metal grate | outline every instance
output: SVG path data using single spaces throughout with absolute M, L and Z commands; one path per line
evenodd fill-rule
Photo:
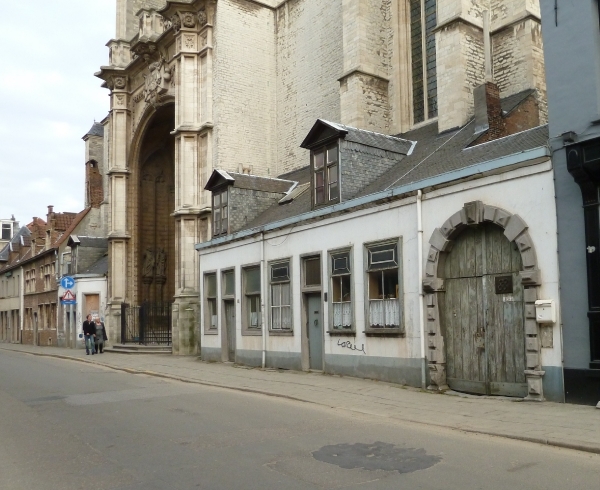
M 507 276 L 499 276 L 495 277 L 495 294 L 513 294 L 513 278 L 511 274 Z
M 122 302 L 121 309 L 121 343 L 134 343 L 144 345 L 171 345 L 171 320 L 172 302 L 145 302 L 140 306 L 132 306 Z

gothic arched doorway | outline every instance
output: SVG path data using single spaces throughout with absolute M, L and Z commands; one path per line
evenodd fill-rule
M 175 223 L 172 214 L 175 208 L 174 138 L 171 134 L 174 127 L 174 105 L 170 104 L 159 108 L 153 117 L 142 141 L 139 161 L 137 221 L 138 226 L 137 241 L 137 295 L 139 304 L 146 302 L 163 302 L 172 301 L 175 291 Z
M 455 239 L 451 251 L 447 254 L 441 271 L 446 289 L 441 308 L 442 331 L 445 338 L 447 381 L 450 388 L 471 393 L 513 396 L 527 396 L 526 368 L 524 290 L 521 280 L 522 260 L 519 248 L 504 236 L 504 230 L 493 223 L 481 223 L 465 228 Z

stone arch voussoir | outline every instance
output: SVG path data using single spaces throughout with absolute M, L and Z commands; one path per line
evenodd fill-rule
M 534 245 L 528 231 L 528 224 L 517 214 L 513 214 L 499 207 L 487 205 L 480 201 L 465 203 L 462 208 L 447 219 L 440 227 L 435 229 L 429 241 L 430 244 L 422 287 L 425 294 L 426 320 L 425 332 L 427 336 L 429 370 L 431 382 L 429 389 L 442 391 L 448 389 L 446 381 L 446 364 L 444 340 L 441 330 L 439 304 L 439 294 L 445 291 L 443 279 L 439 277 L 440 261 L 452 250 L 453 241 L 466 227 L 486 222 L 491 222 L 502 228 L 507 239 L 515 243 L 521 253 L 523 268 L 520 274 L 524 290 L 525 316 L 526 368 L 525 373 L 528 386 L 528 399 L 543 400 L 542 378 L 539 331 L 535 313 L 535 302 L 538 296 L 538 288 L 540 284 L 540 272 Z

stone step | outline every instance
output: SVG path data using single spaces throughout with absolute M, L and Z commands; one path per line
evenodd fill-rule
M 108 352 L 126 354 L 172 354 L 172 346 L 156 345 L 150 345 L 128 344 L 115 344 L 111 346 L 104 348 L 104 352 Z

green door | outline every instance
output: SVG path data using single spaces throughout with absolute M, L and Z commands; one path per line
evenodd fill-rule
M 526 396 L 527 388 L 524 371 L 526 358 L 525 349 L 523 289 L 519 274 L 522 267 L 520 254 L 515 245 L 504 236 L 502 229 L 489 223 L 467 228 L 458 237 L 444 264 L 445 294 L 441 295 L 442 331 L 445 338 L 448 384 L 452 389 L 471 393 L 513 396 Z

